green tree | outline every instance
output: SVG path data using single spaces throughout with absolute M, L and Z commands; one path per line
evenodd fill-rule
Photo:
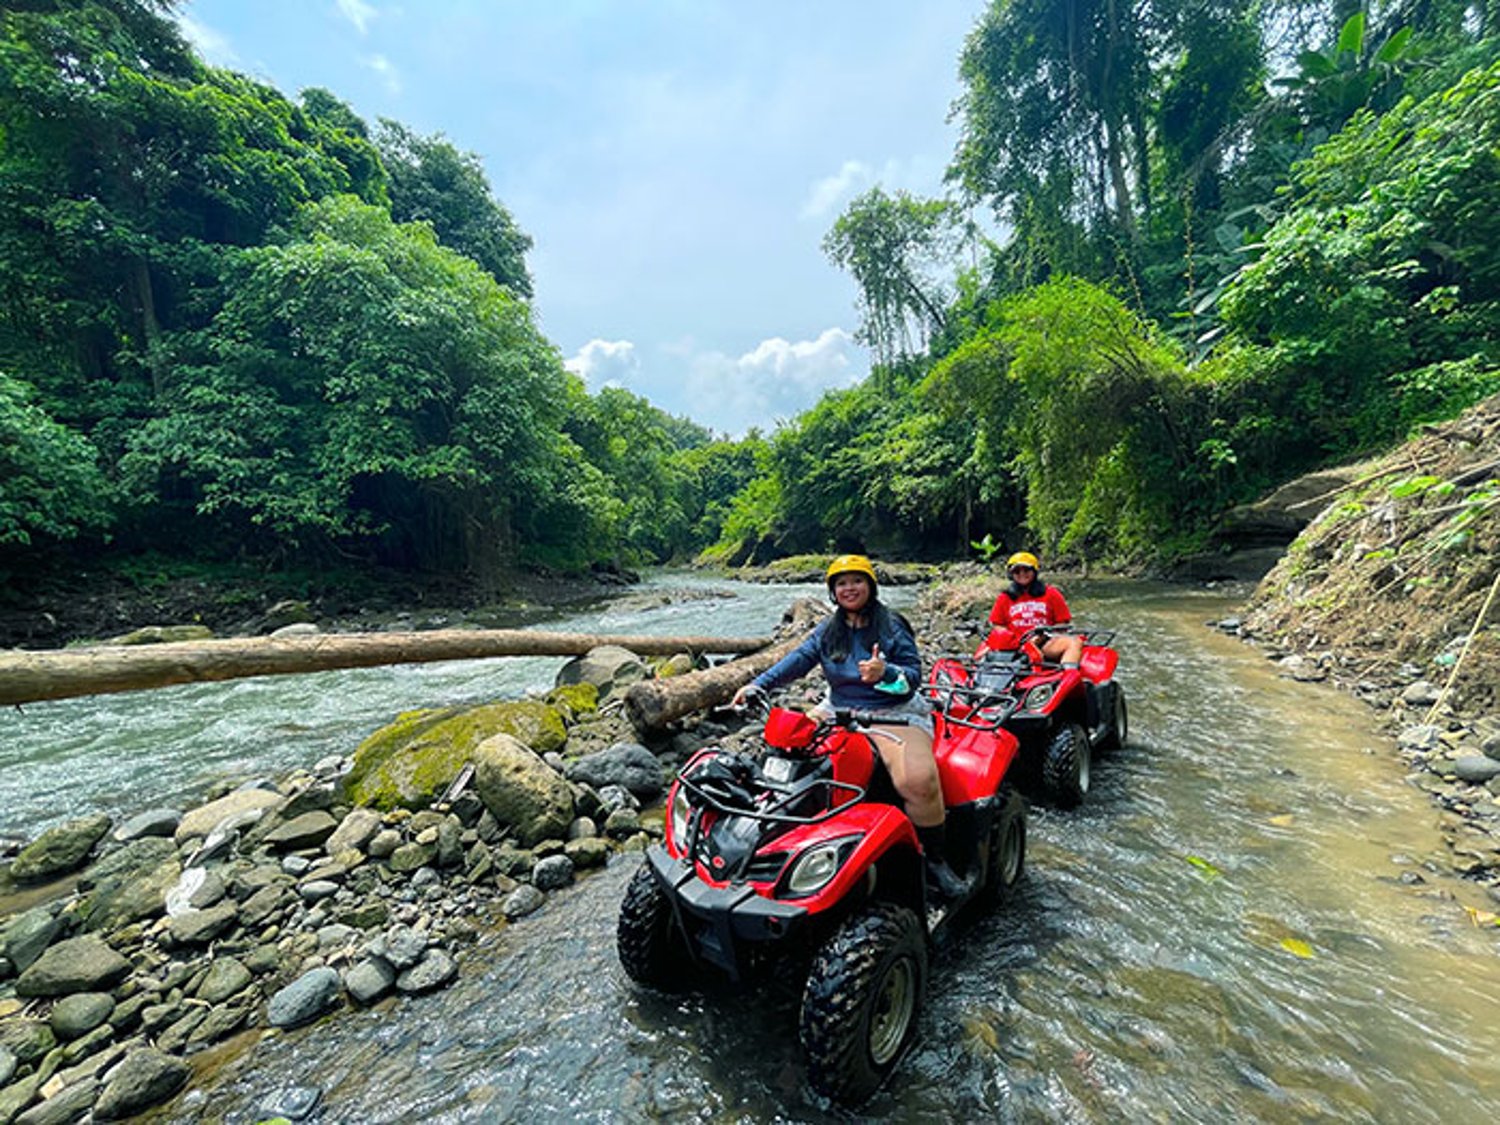
M 890 196 L 877 186 L 853 200 L 822 242 L 824 251 L 833 262 L 850 273 L 859 288 L 862 323 L 856 337 L 871 346 L 880 362 L 890 363 L 926 346 L 931 337 L 945 328 L 948 278 L 954 273 L 953 259 L 965 233 L 959 210 L 951 201 L 918 199 L 901 190 Z
M 39 538 L 68 539 L 107 524 L 109 489 L 97 464 L 97 453 L 87 439 L 60 424 L 30 401 L 30 386 L 0 372 L 0 554 L 33 544 Z
M 443 244 L 472 258 L 519 297 L 531 297 L 532 283 L 523 258 L 533 241 L 519 229 L 509 211 L 494 198 L 477 154 L 462 152 L 440 135 L 423 138 L 393 120 L 381 119 L 377 140 L 389 179 L 391 212 L 398 222 L 420 221 L 430 223 Z

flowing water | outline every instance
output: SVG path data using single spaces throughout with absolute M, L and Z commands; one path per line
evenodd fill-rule
M 1437 815 L 1358 704 L 1331 690 L 1281 680 L 1255 651 L 1202 625 L 1230 608 L 1222 598 L 1142 586 L 1070 587 L 1080 617 L 1117 628 L 1133 727 L 1128 745 L 1099 762 L 1089 804 L 1070 814 L 1033 809 L 1025 891 L 1002 914 L 978 920 L 934 957 L 920 1043 L 859 1118 L 899 1121 L 1432 1122 L 1492 1119 L 1500 1109 L 1500 930 L 1474 925 L 1465 905 L 1482 906 L 1472 887 L 1439 874 L 1426 860 L 1438 852 Z M 674 999 L 629 987 L 613 956 L 614 912 L 637 858 L 625 855 L 468 953 L 459 982 L 432 997 L 392 1000 L 227 1054 L 161 1116 L 170 1121 L 252 1122 L 298 1086 L 323 1091 L 323 1122 L 589 1121 L 815 1122 L 852 1119 L 820 1103 L 806 1087 L 795 1041 L 796 983 Z M 363 712 L 339 719 L 354 734 L 380 720 Z M 436 699 L 385 699 L 388 711 Z M 703 620 L 670 628 L 707 631 Z

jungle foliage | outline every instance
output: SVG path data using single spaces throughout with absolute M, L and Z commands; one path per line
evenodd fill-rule
M 370 561 L 410 569 L 488 574 L 528 560 L 573 569 L 601 561 L 634 563 L 680 556 L 717 537 L 722 511 L 751 474 L 754 455 L 620 390 L 591 397 L 533 323 L 527 237 L 491 192 L 476 156 L 387 120 L 373 130 L 329 91 L 307 89 L 296 102 L 249 78 L 200 63 L 170 20 L 172 4 L 147 0 L 26 1 L 0 12 L 0 566 L 15 572 L 45 564 L 46 552 L 72 540 L 80 553 L 104 544 L 171 554 L 344 564 Z
M 1500 389 L 1500 58 L 1494 5 L 1205 0 L 993 0 L 957 52 L 959 140 L 942 200 L 875 188 L 853 201 L 825 237 L 824 251 L 854 279 L 873 374 L 774 430 L 729 441 L 617 387 L 590 394 L 534 324 L 527 234 L 492 193 L 477 157 L 390 120 L 371 128 L 328 90 L 297 97 L 198 60 L 171 20 L 173 0 L 19 0 L 0 11 L 0 567 L 15 574 L 117 548 L 274 564 L 365 563 L 484 577 L 521 562 L 568 569 L 706 555 L 727 563 L 837 547 L 940 557 L 1003 541 L 1086 560 L 1160 557 L 1190 550 L 1225 508 L 1318 463 L 1379 448 Z
M 1500 390 L 1496 240 L 1500 201 L 1500 57 L 1494 6 L 1153 0 L 1127 7 L 1099 0 L 993 0 L 960 53 L 959 144 L 949 171 L 950 198 L 928 201 L 875 188 L 849 206 L 824 245 L 860 288 L 863 338 L 882 362 L 864 387 L 835 393 L 772 438 L 766 481 L 756 482 L 714 552 L 725 559 L 851 545 L 954 553 L 975 542 L 1027 545 L 1078 560 L 1167 559 L 1194 549 L 1226 508 L 1314 466 L 1385 447 Z

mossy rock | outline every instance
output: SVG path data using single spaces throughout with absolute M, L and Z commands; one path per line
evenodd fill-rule
M 582 716 L 597 713 L 599 698 L 598 686 L 585 682 L 554 687 L 544 698 L 545 702 L 563 712 L 567 720 L 571 722 Z
M 353 767 L 344 782 L 352 804 L 386 810 L 400 807 L 420 810 L 436 799 L 471 758 L 474 747 L 496 734 L 508 734 L 540 755 L 561 749 L 568 736 L 559 710 L 540 701 L 525 700 L 484 705 L 470 709 L 444 708 L 401 713 L 394 722 L 371 735 L 355 751 Z

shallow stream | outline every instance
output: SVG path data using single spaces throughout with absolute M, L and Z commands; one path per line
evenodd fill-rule
M 1033 809 L 1025 893 L 1003 914 L 979 920 L 935 958 L 921 1042 L 859 1117 L 895 1121 L 1235 1121 L 1444 1122 L 1494 1118 L 1500 1105 L 1500 930 L 1474 925 L 1465 906 L 1483 906 L 1472 887 L 1439 874 L 1426 861 L 1439 850 L 1436 809 L 1411 785 L 1363 706 L 1330 689 L 1282 680 L 1255 650 L 1203 627 L 1232 606 L 1214 595 L 1105 585 L 1068 590 L 1080 618 L 1117 628 L 1133 729 L 1128 745 L 1099 762 L 1090 803 L 1072 814 Z M 612 950 L 615 909 L 637 858 L 623 855 L 467 954 L 459 982 L 432 997 L 392 1000 L 227 1054 L 163 1115 L 164 1120 L 254 1122 L 297 1087 L 321 1090 L 323 1122 L 849 1121 L 818 1102 L 805 1086 L 795 1041 L 796 987 L 668 999 L 629 987 Z M 198 722 L 205 744 L 260 690 L 251 727 L 280 731 L 300 760 L 348 747 L 399 708 L 491 696 L 508 672 L 465 670 L 483 682 L 409 682 L 429 669 L 334 673 L 317 688 L 287 679 L 164 691 L 139 714 L 162 725 L 135 750 L 140 778 L 161 776 L 151 752 L 178 723 Z M 791 592 L 732 586 L 744 599 L 692 603 L 660 631 L 766 631 Z M 1 772 L 9 799 L 25 762 L 9 758 Z M 550 679 L 551 667 L 519 676 L 516 687 Z M 593 628 L 640 632 L 641 620 L 603 625 Z M 171 719 L 189 699 L 196 719 Z M 740 609 L 761 619 L 724 624 Z

